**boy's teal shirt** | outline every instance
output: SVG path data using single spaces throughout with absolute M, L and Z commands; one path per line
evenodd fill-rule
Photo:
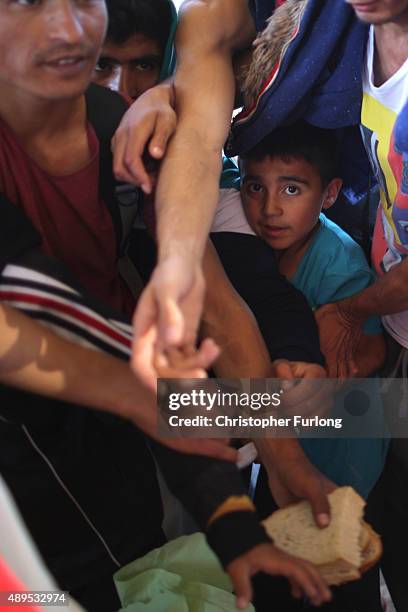
M 320 226 L 297 268 L 296 273 L 290 280 L 305 296 L 310 306 L 314 310 L 323 305 L 347 298 L 363 290 L 374 282 L 374 273 L 370 268 L 361 247 L 344 231 L 321 212 L 319 219 Z M 380 317 L 372 317 L 364 324 L 364 332 L 378 334 L 382 332 Z
M 322 213 L 319 218 L 320 226 L 302 259 L 291 281 L 305 296 L 310 306 L 314 309 L 328 303 L 335 302 L 348 297 L 362 290 L 374 282 L 374 275 L 368 264 L 361 247 L 345 232 Z M 313 464 L 338 485 L 351 485 L 365 498 L 368 494 L 382 471 L 388 446 L 388 438 L 329 438 L 301 439 L 302 446 Z M 369 408 L 365 417 L 364 431 L 369 435 L 377 436 L 382 431 L 386 434 L 383 421 L 383 410 L 379 392 L 378 380 L 374 378 L 359 382 L 358 389 L 366 394 L 369 399 Z M 347 391 L 341 391 L 336 394 L 332 416 L 350 418 L 345 411 L 345 402 Z M 379 334 L 382 330 L 380 319 L 372 316 L 364 325 L 364 333 Z M 357 426 L 361 429 L 361 416 Z M 357 413 L 361 406 L 356 406 Z

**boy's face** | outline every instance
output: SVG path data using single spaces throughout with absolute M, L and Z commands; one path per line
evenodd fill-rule
M 392 22 L 395 23 L 404 22 L 406 23 L 408 19 L 408 0 L 346 0 L 354 9 L 358 18 L 363 21 L 370 24 L 379 25 Z
M 107 19 L 104 0 L 13 0 L 0 0 L 0 87 L 4 96 L 10 87 L 19 91 L 20 95 L 49 100 L 66 99 L 80 95 L 87 87 L 105 35 Z
M 104 44 L 100 58 L 94 72 L 93 80 L 99 84 L 121 92 L 134 100 L 158 82 L 162 60 L 162 53 L 158 41 L 147 37 L 141 33 L 136 33 L 121 45 L 108 41 Z
M 272 158 L 268 156 L 260 161 L 256 160 L 245 160 L 242 164 L 241 194 L 245 213 L 251 228 L 272 247 L 279 250 L 288 248 L 298 243 L 302 243 L 316 225 L 322 207 L 326 208 L 333 204 L 337 196 L 338 188 L 335 193 L 330 186 L 339 178 L 332 182 L 327 189 L 323 189 L 320 176 L 317 168 L 302 158 L 289 158 L 285 160 L 279 157 Z

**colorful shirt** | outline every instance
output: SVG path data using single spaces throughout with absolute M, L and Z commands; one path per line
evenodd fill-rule
M 341 228 L 321 214 L 320 218 L 320 227 L 304 255 L 291 282 L 303 292 L 312 308 L 343 299 L 360 291 L 372 283 L 374 279 L 361 248 Z M 314 439 L 302 439 L 301 443 L 310 460 L 333 481 L 339 485 L 352 485 L 362 496 L 367 496 L 380 474 L 384 464 L 388 441 L 384 438 L 316 438 Z M 377 379 L 361 381 L 358 388 L 365 393 L 370 400 L 369 409 L 365 417 L 367 435 L 376 435 L 383 430 L 382 406 L 379 396 Z M 344 418 L 347 390 L 336 393 L 333 416 Z M 364 332 L 369 333 L 381 333 L 381 326 L 378 317 L 372 317 L 365 325 Z
M 372 257 L 373 265 L 378 275 L 382 275 L 403 260 L 408 255 L 408 160 L 395 145 L 394 129 L 396 120 L 408 98 L 408 58 L 394 75 L 379 87 L 375 86 L 373 73 L 374 31 L 371 27 L 368 43 L 363 81 L 364 94 L 361 119 L 364 142 L 375 174 L 380 187 L 381 200 L 377 215 L 372 248 Z M 408 310 L 400 313 L 383 316 L 383 323 L 387 330 L 401 345 L 408 347 Z

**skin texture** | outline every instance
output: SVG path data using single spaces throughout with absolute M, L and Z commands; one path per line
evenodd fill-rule
M 145 36 L 141 33 L 136 33 L 122 44 L 117 44 L 112 41 L 106 41 L 94 72 L 93 81 L 99 84 L 120 92 L 134 100 L 158 82 L 162 57 L 162 52 L 158 42 Z

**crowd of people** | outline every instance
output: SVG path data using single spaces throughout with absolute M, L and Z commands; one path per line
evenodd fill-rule
M 329 612 L 382 612 L 380 568 L 398 612 L 408 610 L 404 563 L 408 540 L 408 445 L 404 437 L 254 438 L 260 470 L 255 483 L 237 469 L 237 446 L 224 439 L 161 438 L 157 429 L 156 387 L 158 378 L 276 378 L 300 381 L 285 394 L 285 408 L 292 414 L 328 416 L 342 405 L 346 379 L 361 377 L 375 395 L 374 419 L 406 418 L 408 399 L 403 383 L 392 396 L 379 392 L 379 378 L 408 378 L 408 294 L 405 290 L 408 212 L 408 0 L 185 0 L 178 14 L 172 0 L 0 0 L 0 473 L 55 583 L 90 612 L 113 612 L 121 607 L 112 575 L 173 537 L 163 530 L 163 516 L 173 502 L 163 491 L 163 480 L 194 521 L 231 580 L 237 607 L 294 612 L 318 606 Z M 358 581 L 329 590 L 315 566 L 277 550 L 259 521 L 278 508 L 301 498 L 310 501 L 316 525 L 322 530 L 330 524 L 329 492 L 339 485 L 352 485 L 366 500 L 366 517 L 383 537 L 383 558 Z M 0 547 L 0 569 L 7 556 Z M 307 384 L 329 378 L 332 384 Z

